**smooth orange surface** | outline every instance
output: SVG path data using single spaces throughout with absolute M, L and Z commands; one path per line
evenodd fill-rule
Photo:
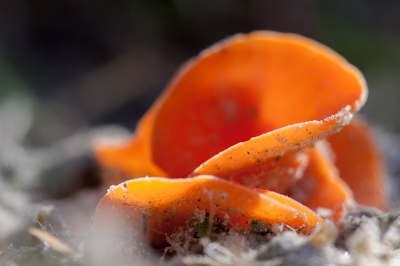
M 312 145 L 315 141 L 323 139 L 339 130 L 350 122 L 352 115 L 350 108 L 344 108 L 343 110 L 321 121 L 314 121 L 291 125 L 273 131 L 251 139 L 245 142 L 236 144 L 206 161 L 193 171 L 192 175 L 209 174 L 224 178 L 228 177 L 241 169 L 245 169 L 261 164 L 265 163 L 278 156 L 282 156 L 285 152 L 298 150 L 298 149 Z
M 168 175 L 154 163 L 152 159 L 151 146 L 152 125 L 154 120 L 155 112 L 156 108 L 151 108 L 139 122 L 134 135 L 127 145 L 117 146 L 119 147 L 103 145 L 98 145 L 93 148 L 93 151 L 100 163 L 107 168 L 115 170 L 118 170 L 132 178 L 141 177 L 146 175 L 167 177 Z
M 269 224 L 284 224 L 294 229 L 298 229 L 303 233 L 310 233 L 317 224 L 322 224 L 323 220 L 308 208 L 285 197 L 275 194 L 271 196 L 270 193 L 261 194 L 247 187 L 211 176 L 201 176 L 187 179 L 141 178 L 125 182 L 110 190 L 103 198 L 97 207 L 94 219 L 96 229 L 125 232 L 126 231 L 139 233 L 147 239 L 153 246 L 161 246 L 165 244 L 165 237 L 171 234 L 177 226 L 184 226 L 186 221 L 201 210 L 205 210 L 211 215 L 217 215 L 222 221 L 226 221 L 232 226 L 238 228 L 247 228 L 251 221 L 259 220 Z
M 347 106 L 352 114 L 364 104 L 367 93 L 365 82 L 359 71 L 330 49 L 314 41 L 297 35 L 272 32 L 255 32 L 247 35 L 236 35 L 209 48 L 183 66 L 173 78 L 162 95 L 151 109 L 152 115 L 147 114 L 144 119 L 152 118 L 149 123 L 141 122 L 133 139 L 126 147 L 119 148 L 95 147 L 96 155 L 106 167 L 110 166 L 132 176 L 145 175 L 152 175 L 157 171 L 161 176 L 178 177 L 185 177 L 205 161 L 231 146 L 279 128 L 297 123 L 325 119 L 335 114 Z M 139 137 L 140 132 L 149 135 L 143 138 Z M 139 172 L 135 165 L 139 165 Z
M 310 209 L 315 210 L 322 207 L 332 211 L 332 217 L 337 223 L 342 216 L 351 206 L 353 202 L 352 192 L 344 181 L 339 177 L 338 172 L 334 164 L 326 157 L 322 151 L 317 148 L 313 148 L 308 151 L 310 158 L 309 164 L 305 171 L 304 175 L 292 188 L 288 195 L 293 199 L 309 207 Z
M 304 205 L 293 199 L 287 196 L 277 193 L 276 192 L 262 189 L 254 188 L 254 190 L 258 192 L 283 204 L 287 206 L 289 206 L 303 213 L 308 217 L 315 217 L 316 213 L 315 212 Z M 321 223 L 320 221 L 317 223 Z
M 355 117 L 350 124 L 338 133 L 327 138 L 335 155 L 335 164 L 338 168 L 340 177 L 346 182 L 353 191 L 355 200 L 360 204 L 377 207 L 383 210 L 387 209 L 386 202 L 385 178 L 386 176 L 383 161 L 377 146 L 374 141 L 373 135 L 367 124 L 359 118 Z
M 237 35 L 208 49 L 187 65 L 169 87 L 169 93 L 161 105 L 154 123 L 152 144 L 153 161 L 173 177 L 184 177 L 191 173 L 193 169 L 211 157 L 236 144 L 279 128 L 297 123 L 315 120 L 322 120 L 335 114 L 349 104 L 352 113 L 364 103 L 366 94 L 365 82 L 359 71 L 338 55 L 323 45 L 297 35 L 266 32 L 257 32 L 246 35 Z

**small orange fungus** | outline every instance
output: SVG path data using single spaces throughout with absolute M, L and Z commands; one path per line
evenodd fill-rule
M 383 193 L 376 190 L 383 182 L 384 173 L 381 160 L 367 128 L 358 119 L 351 123 L 353 116 L 366 101 L 367 89 L 365 81 L 361 73 L 340 56 L 328 48 L 314 41 L 297 35 L 272 32 L 255 32 L 245 35 L 236 35 L 211 47 L 182 66 L 159 98 L 139 122 L 133 138 L 125 145 L 118 147 L 97 144 L 93 152 L 104 167 L 118 171 L 132 178 L 147 176 L 157 176 L 175 179 L 151 178 L 141 178 L 120 184 L 103 198 L 96 211 L 95 222 L 97 228 L 114 229 L 144 228 L 143 233 L 151 243 L 165 241 L 165 234 L 172 234 L 174 227 L 183 226 L 195 209 L 208 210 L 223 219 L 227 213 L 230 224 L 244 228 L 250 220 L 261 220 L 268 223 L 284 223 L 305 233 L 322 221 L 313 211 L 321 207 L 331 209 L 333 218 L 337 223 L 353 201 L 352 188 L 356 200 L 362 203 L 384 208 L 385 202 Z M 365 196 L 364 187 L 371 197 Z
M 186 221 L 198 211 L 203 210 L 212 215 L 218 216 L 222 221 L 226 221 L 231 226 L 238 229 L 248 228 L 252 221 L 261 221 L 269 225 L 284 224 L 305 233 L 310 233 L 317 224 L 322 224 L 323 220 L 308 208 L 284 196 L 271 192 L 259 193 L 247 187 L 211 176 L 203 176 L 187 179 L 139 178 L 125 182 L 111 189 L 99 203 L 94 221 L 96 228 L 105 230 L 116 231 L 136 230 L 154 246 L 163 246 L 165 242 L 165 235 L 173 234 L 175 227 L 184 226 Z M 205 218 L 198 217 L 199 222 Z

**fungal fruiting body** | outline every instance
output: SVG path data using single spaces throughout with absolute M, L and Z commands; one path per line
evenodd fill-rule
M 154 246 L 163 246 L 165 242 L 165 236 L 173 233 L 175 228 L 186 225 L 184 223 L 199 211 L 216 216 L 232 228 L 240 229 L 247 228 L 252 221 L 260 221 L 270 225 L 277 224 L 284 224 L 305 233 L 310 233 L 317 224 L 322 224 L 323 220 L 308 208 L 282 195 L 271 192 L 260 193 L 244 186 L 215 177 L 204 175 L 188 179 L 140 178 L 124 182 L 108 192 L 98 205 L 95 220 L 94 220 L 96 228 L 105 230 L 118 231 L 136 230 Z M 199 222 L 203 222 L 204 218 L 198 217 Z
M 112 217 L 124 217 L 129 213 L 130 217 L 153 216 L 146 224 L 147 236 L 152 243 L 150 234 L 171 233 L 174 227 L 183 225 L 192 209 L 212 208 L 216 215 L 229 214 L 230 223 L 243 227 L 252 219 L 259 219 L 269 223 L 285 223 L 306 233 L 316 224 L 324 222 L 312 211 L 322 207 L 332 210 L 332 219 L 337 222 L 353 202 L 353 188 L 356 201 L 384 208 L 383 193 L 373 192 L 373 199 L 364 196 L 357 184 L 361 179 L 373 184 L 383 181 L 384 174 L 377 151 L 367 132 L 361 132 L 358 120 L 351 122 L 353 116 L 365 102 L 367 95 L 367 88 L 362 74 L 339 55 L 323 45 L 298 35 L 269 32 L 255 32 L 247 35 L 236 35 L 204 51 L 197 57 L 184 64 L 173 78 L 163 93 L 141 120 L 131 141 L 124 146 L 116 147 L 96 145 L 93 152 L 103 166 L 120 172 L 129 177 L 156 176 L 160 177 L 132 180 L 120 185 L 104 197 L 99 204 L 95 218 L 96 227 L 119 228 L 118 218 L 111 218 L 112 222 L 105 222 L 105 213 L 114 205 L 113 212 L 121 214 Z M 338 158 L 345 154 L 357 156 L 366 151 L 370 153 L 368 157 L 343 159 Z M 161 191 L 175 188 L 178 198 L 169 194 L 163 200 Z M 223 201 L 219 196 L 205 197 L 204 190 L 210 191 L 216 195 L 225 194 L 229 200 Z M 360 168 L 375 161 L 366 171 L 352 171 L 352 166 Z M 174 206 L 174 214 L 160 212 Z M 323 141 L 325 150 L 316 145 L 319 141 Z M 331 152 L 336 153 L 336 160 L 327 155 Z M 192 194 L 202 198 L 200 205 Z M 357 135 L 357 145 L 350 140 Z M 249 205 L 242 193 L 251 199 Z M 286 195 L 296 200 L 284 200 Z M 279 208 L 275 213 L 269 208 Z M 345 131 L 336 135 L 345 126 Z M 356 149 L 349 153 L 350 146 Z M 152 203 L 143 203 L 149 198 Z M 343 171 L 344 181 L 340 178 Z

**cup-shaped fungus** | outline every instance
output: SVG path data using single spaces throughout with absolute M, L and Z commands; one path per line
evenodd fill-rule
M 104 230 L 125 232 L 129 230 L 142 235 L 155 247 L 165 246 L 166 237 L 172 234 L 177 227 L 184 226 L 189 219 L 195 218 L 195 223 L 199 224 L 204 222 L 206 215 L 217 217 L 225 226 L 239 230 L 248 228 L 253 221 L 257 221 L 269 226 L 283 224 L 294 230 L 298 230 L 304 233 L 310 233 L 317 224 L 322 224 L 323 220 L 307 207 L 285 196 L 272 192 L 260 193 L 247 187 L 215 177 L 206 175 L 193 178 L 183 179 L 149 178 L 140 178 L 128 181 L 112 188 L 100 202 L 97 208 L 94 221 L 96 228 Z
M 351 114 L 358 110 L 365 102 L 367 93 L 365 82 L 360 72 L 341 57 L 328 48 L 309 39 L 295 35 L 270 32 L 255 32 L 247 35 L 237 35 L 213 46 L 185 64 L 172 79 L 164 92 L 140 121 L 135 134 L 130 143 L 122 147 L 97 146 L 94 151 L 101 163 L 107 167 L 117 169 L 133 177 L 154 174 L 175 178 L 188 176 L 198 166 L 216 154 L 236 144 L 286 126 L 309 121 L 320 121 L 334 115 L 330 124 L 321 127 L 324 132 L 314 131 L 308 139 L 321 138 L 338 130 L 351 119 Z M 282 151 L 269 151 L 280 155 Z M 342 110 L 343 115 L 336 115 Z
M 102 199 L 96 212 L 95 223 L 103 228 L 119 221 L 113 218 L 111 223 L 101 221 L 111 205 L 118 209 L 110 211 L 124 215 L 134 213 L 134 218 L 151 212 L 153 218 L 146 220 L 146 226 L 151 225 L 154 232 L 170 232 L 175 226 L 182 225 L 195 208 L 213 208 L 216 215 L 228 214 L 231 222 L 244 226 L 242 222 L 256 219 L 271 223 L 285 223 L 306 232 L 321 220 L 301 202 L 313 210 L 322 207 L 332 210 L 332 218 L 337 222 L 353 200 L 352 191 L 340 177 L 343 172 L 352 189 L 360 189 L 350 180 L 372 179 L 371 183 L 382 181 L 380 169 L 373 171 L 351 171 L 348 165 L 340 159 L 334 160 L 328 156 L 323 144 L 313 145 L 337 132 L 350 123 L 354 115 L 365 102 L 367 95 L 367 88 L 362 74 L 339 55 L 319 43 L 297 35 L 271 32 L 256 32 L 246 35 L 236 35 L 211 47 L 182 66 L 159 98 L 141 120 L 132 139 L 125 146 L 113 147 L 98 144 L 93 150 L 104 167 L 119 171 L 129 177 L 156 176 L 171 178 L 188 178 L 184 180 L 142 179 L 121 184 Z M 328 138 L 339 158 L 346 153 L 351 141 L 349 135 Z M 353 165 L 371 163 L 371 160 L 380 160 L 375 148 L 366 134 L 357 145 L 368 142 L 366 149 L 373 154 L 358 162 L 358 158 L 350 158 Z M 226 194 L 229 200 L 224 201 L 214 197 L 206 199 L 205 191 Z M 383 194 L 376 193 L 376 197 L 368 204 L 383 207 Z M 293 216 L 296 211 L 306 217 L 301 226 Z M 301 203 L 291 200 L 268 190 L 275 191 L 294 198 Z M 349 130 L 356 135 L 359 127 L 351 124 Z M 162 214 L 164 209 L 174 207 L 173 214 Z M 349 156 L 365 152 L 359 148 Z M 357 190 L 356 199 L 365 203 Z M 234 216 L 238 214 L 237 208 L 242 210 L 242 218 Z M 170 195 L 168 190 L 175 191 L 178 196 Z M 195 197 L 201 198 L 203 203 L 197 203 Z M 279 208 L 273 213 L 269 208 Z

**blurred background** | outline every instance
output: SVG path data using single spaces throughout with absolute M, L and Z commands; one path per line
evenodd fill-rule
M 29 103 L 33 113 L 33 125 L 29 130 L 27 139 L 31 145 L 48 144 L 88 126 L 103 124 L 120 124 L 133 131 L 137 120 L 143 114 L 165 85 L 178 66 L 212 44 L 233 34 L 261 29 L 297 33 L 314 39 L 334 49 L 362 71 L 366 77 L 370 90 L 370 95 L 367 104 L 362 110 L 370 122 L 378 124 L 393 132 L 400 132 L 400 74 L 400 1 L 345 0 L 309 1 L 236 0 L 206 1 L 178 0 L 117 0 L 113 1 L 95 0 L 78 1 L 20 0 L 4 1 L 0 2 L 0 101 L 16 95 Z
M 58 231 L 54 225 L 61 222 L 51 207 L 32 208 L 32 203 L 56 202 L 64 217 L 72 217 L 82 223 L 74 228 L 91 228 L 90 216 L 102 194 L 92 194 L 82 190 L 99 185 L 99 172 L 90 151 L 90 142 L 100 125 L 120 125 L 111 129 L 126 137 L 134 130 L 137 121 L 160 93 L 177 68 L 188 59 L 213 44 L 233 34 L 258 30 L 269 30 L 295 33 L 309 37 L 332 48 L 361 70 L 365 76 L 369 87 L 369 98 L 361 113 L 375 128 L 388 165 L 392 203 L 400 202 L 400 137 L 400 1 L 344 0 L 283 0 L 201 0 L 83 0 L 54 1 L 48 0 L 0 0 L 0 235 L 16 245 L 26 245 L 26 224 L 37 226 L 39 219 L 44 226 L 50 220 L 58 233 L 65 229 L 62 225 Z
M 367 103 L 361 112 L 370 123 L 376 126 L 387 159 L 392 167 L 391 174 L 400 176 L 400 148 L 397 136 L 400 132 L 400 1 L 343 0 L 307 1 L 287 0 L 283 1 L 265 0 L 116 0 L 112 1 L 96 0 L 75 0 L 61 1 L 39 0 L 1 0 L 0 5 L 0 177 L 19 188 L 39 188 L 56 197 L 64 197 L 83 187 L 97 185 L 96 168 L 90 155 L 90 141 L 92 137 L 92 129 L 102 125 L 120 125 L 116 128 L 120 135 L 127 135 L 134 130 L 137 121 L 156 98 L 178 67 L 188 59 L 213 44 L 236 33 L 245 33 L 256 30 L 270 30 L 295 33 L 309 37 L 332 48 L 361 70 L 365 75 L 370 91 Z M 75 189 L 71 188 L 71 184 L 79 184 Z

